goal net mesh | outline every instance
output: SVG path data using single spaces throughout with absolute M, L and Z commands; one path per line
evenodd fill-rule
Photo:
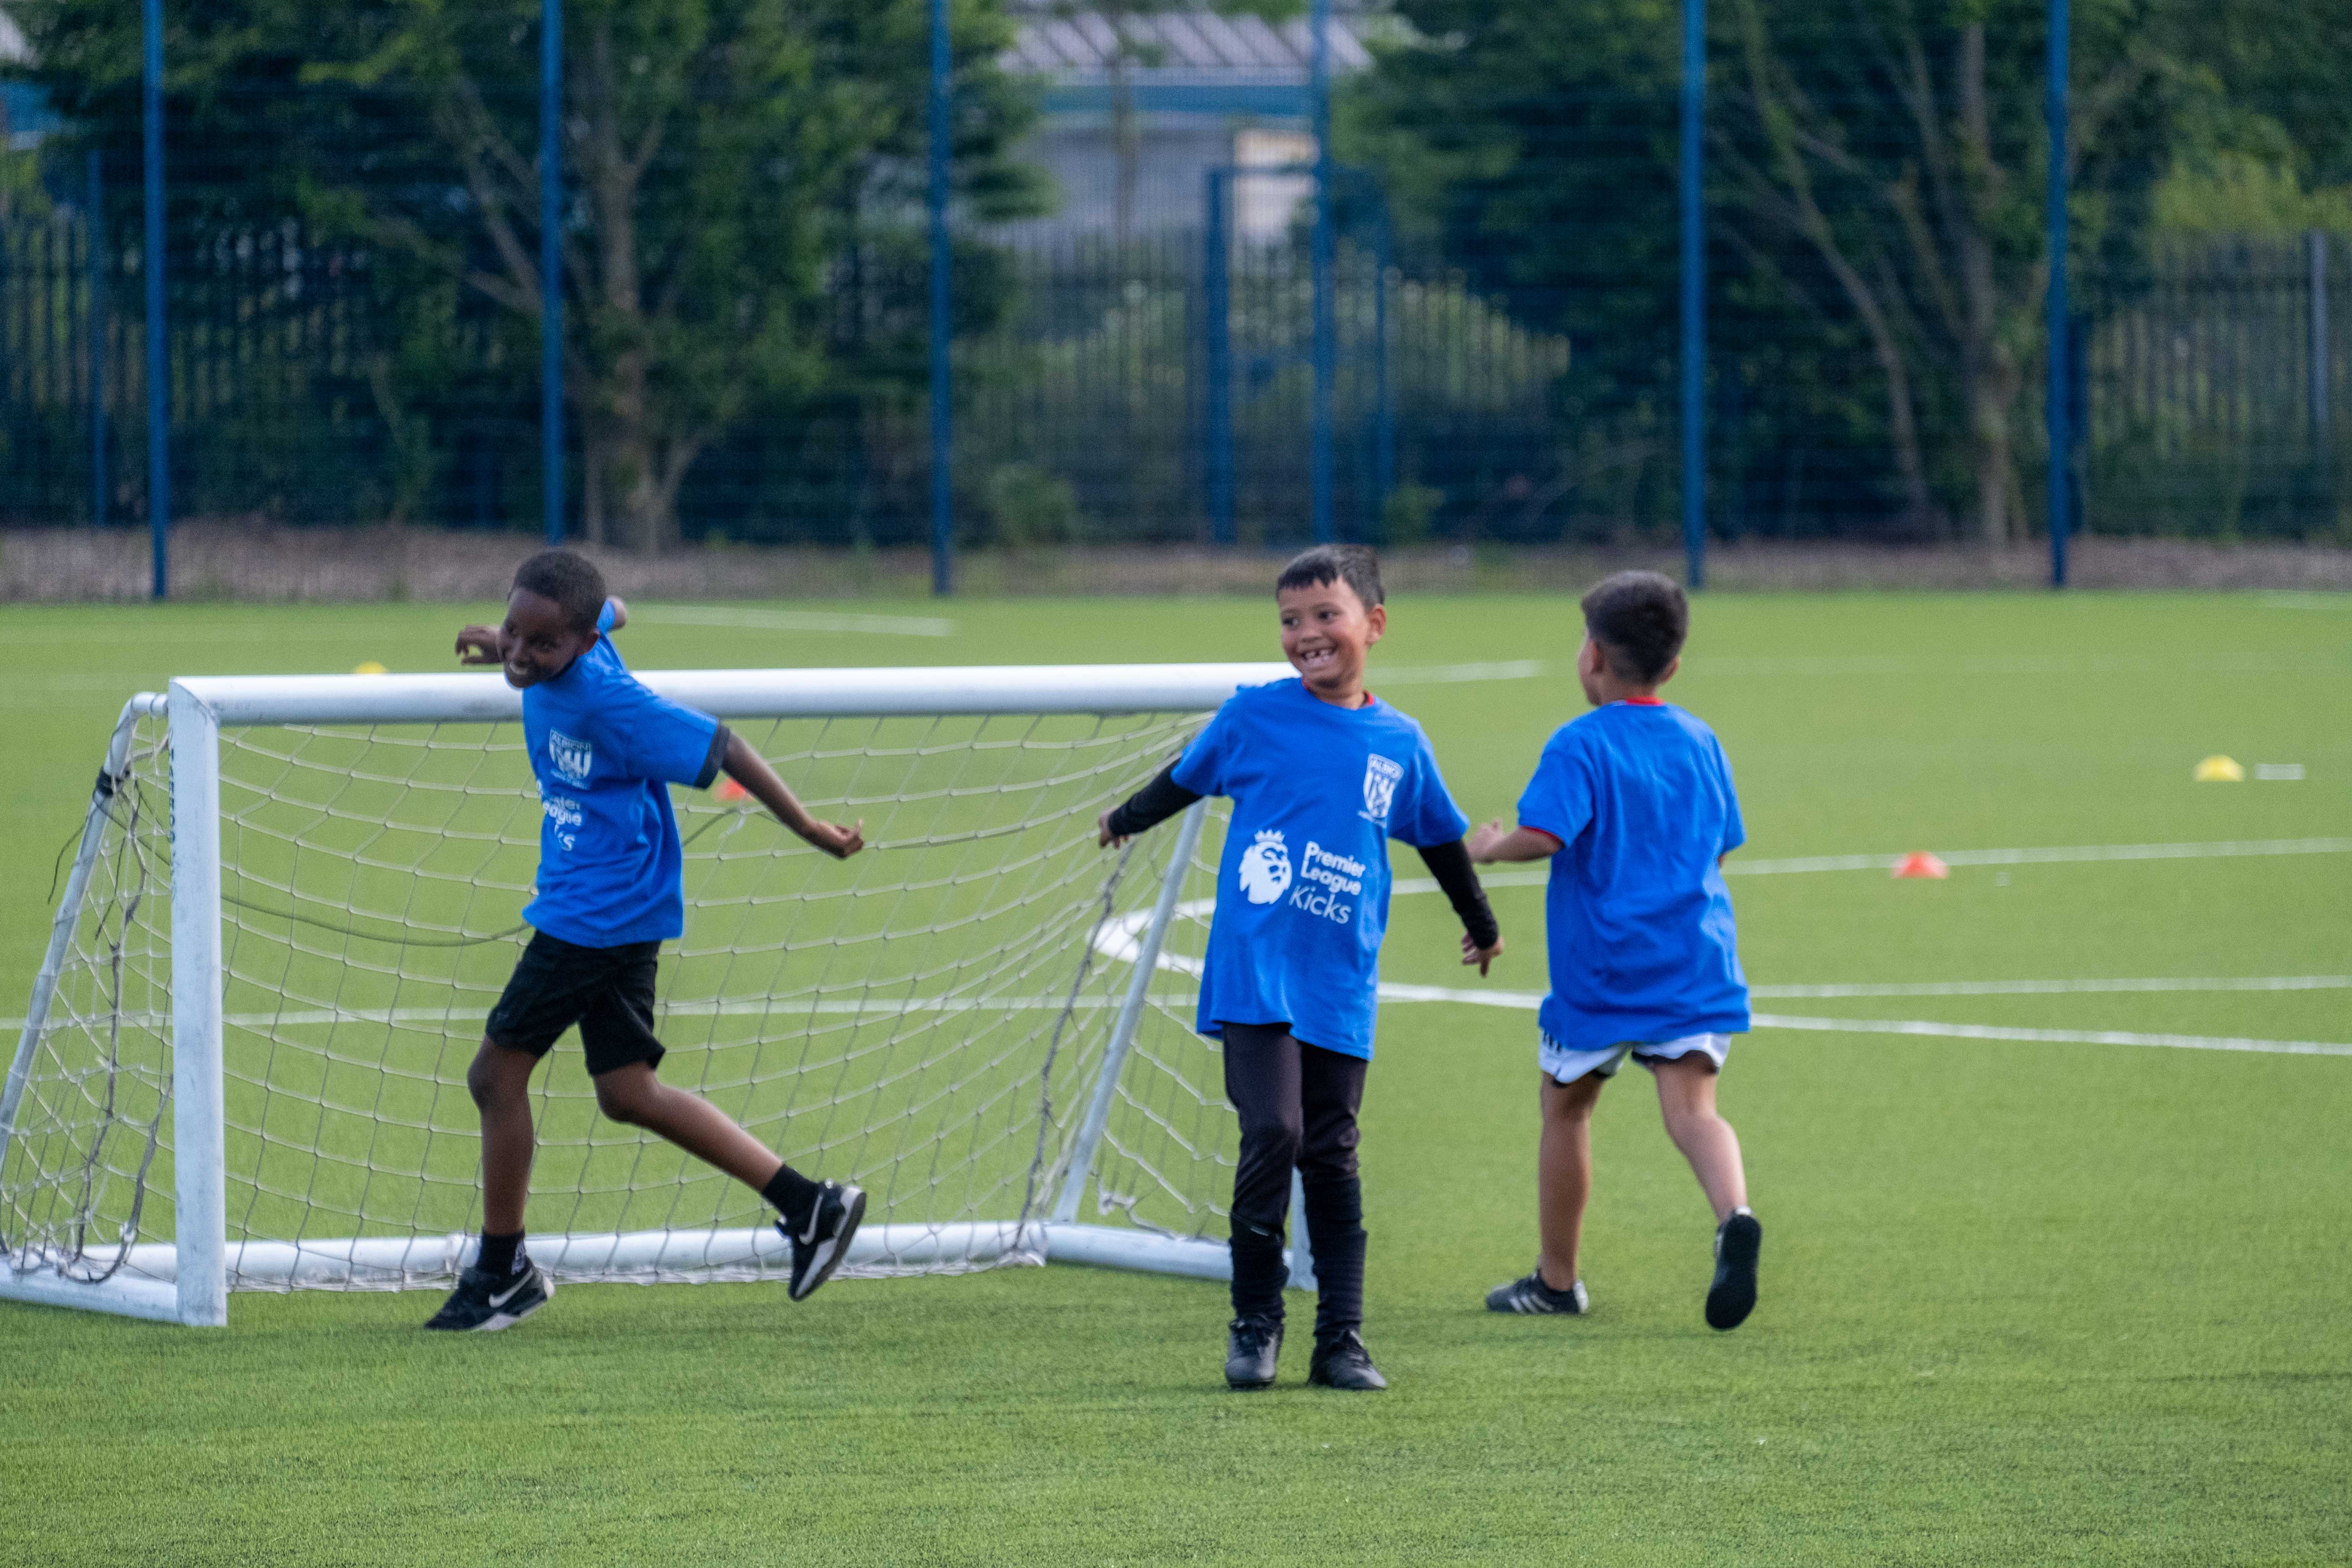
M 665 1080 L 705 1095 L 803 1171 L 866 1186 L 872 1237 L 845 1272 L 951 1271 L 1039 1258 L 1032 1225 L 1050 1213 L 1168 864 L 1174 823 L 1114 852 L 1096 847 L 1095 820 L 1181 748 L 1202 714 L 788 720 L 734 723 L 821 816 L 864 820 L 868 850 L 838 863 L 799 842 L 751 802 L 677 791 L 685 849 L 686 936 L 663 952 L 657 1019 Z M 226 1222 L 231 1289 L 396 1288 L 446 1283 L 478 1223 L 478 1131 L 464 1073 L 522 943 L 541 812 L 517 724 L 224 728 L 219 744 Z M 87 1281 L 164 1275 L 173 1241 L 171 754 L 161 714 L 137 719 L 123 769 L 99 796 L 102 837 L 47 1008 L 18 1049 L 23 1089 L 0 1168 L 0 1239 L 12 1267 Z M 788 1268 L 767 1218 L 759 1196 L 654 1137 L 600 1118 L 573 1033 L 534 1078 L 539 1146 L 529 1218 L 533 1247 L 565 1279 L 749 1279 Z M 1178 1237 L 1223 1237 L 1235 1138 L 1214 1046 L 1190 1028 L 1221 823 L 1204 831 L 1125 1068 L 1078 1218 Z M 353 1238 L 408 1238 L 392 1263 Z M 647 1253 L 604 1238 L 677 1237 Z M 1019 1226 L 1009 1247 L 974 1238 Z

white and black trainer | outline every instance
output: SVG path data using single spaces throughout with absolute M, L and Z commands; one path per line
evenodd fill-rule
M 1328 1339 L 1319 1337 L 1310 1363 L 1308 1383 L 1312 1385 L 1353 1392 L 1386 1391 L 1390 1384 L 1372 1362 L 1358 1332 L 1351 1328 Z
M 1709 1326 L 1720 1331 L 1735 1329 L 1749 1316 L 1758 1295 L 1757 1273 L 1761 1231 L 1760 1224 L 1745 1206 L 1735 1210 L 1719 1226 L 1715 1240 L 1716 1268 L 1706 1300 L 1705 1316 Z
M 791 1244 L 793 1262 L 789 1289 L 790 1300 L 803 1300 L 828 1279 L 842 1262 L 866 1212 L 866 1196 L 862 1188 L 829 1181 L 824 1183 L 806 1226 L 796 1234 L 780 1217 L 776 1226 Z
M 1229 1326 L 1228 1350 L 1225 1374 L 1229 1387 L 1241 1390 L 1259 1390 L 1272 1385 L 1276 1379 L 1279 1352 L 1284 1338 L 1284 1323 L 1276 1318 L 1238 1317 Z
M 1551 1314 L 1581 1315 L 1589 1310 L 1589 1297 L 1584 1284 L 1580 1279 L 1565 1290 L 1555 1290 L 1542 1279 L 1539 1267 L 1525 1277 L 1491 1289 L 1485 1299 L 1488 1311 L 1527 1314 Z
M 475 1266 L 462 1270 L 457 1289 L 424 1327 L 433 1331 L 494 1331 L 513 1326 L 546 1304 L 553 1293 L 553 1284 L 541 1268 L 526 1260 L 512 1274 L 489 1275 Z

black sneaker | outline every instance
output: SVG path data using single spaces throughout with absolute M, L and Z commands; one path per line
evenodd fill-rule
M 1246 1317 L 1234 1320 L 1230 1325 L 1225 1377 L 1231 1388 L 1251 1390 L 1266 1388 L 1276 1381 L 1277 1362 L 1285 1328 L 1281 1320 L 1259 1317 Z
M 797 1235 L 779 1217 L 776 1226 L 791 1244 L 793 1261 L 788 1295 L 792 1300 L 803 1300 L 825 1282 L 839 1266 L 866 1213 L 866 1196 L 862 1188 L 829 1181 L 823 1184 L 806 1226 Z
M 1737 1210 L 1719 1226 L 1715 1244 L 1717 1264 L 1706 1301 L 1705 1319 L 1717 1331 L 1729 1331 L 1743 1322 L 1752 1310 L 1757 1298 L 1757 1268 L 1760 1247 L 1761 1227 L 1755 1216 L 1744 1207 Z
M 1346 1391 L 1375 1391 L 1387 1389 L 1388 1382 L 1375 1367 L 1356 1330 L 1347 1330 L 1332 1340 L 1318 1341 L 1310 1366 L 1308 1381 L 1311 1384 Z
M 513 1326 L 546 1304 L 553 1291 L 553 1284 L 541 1268 L 526 1260 L 514 1273 L 494 1277 L 473 1266 L 462 1270 L 457 1286 L 438 1311 L 424 1326 L 426 1330 L 494 1331 Z
M 1539 1268 L 1522 1278 L 1490 1290 L 1486 1297 L 1486 1309 L 1494 1312 L 1580 1315 L 1589 1310 L 1589 1296 L 1580 1279 L 1566 1290 L 1555 1290 L 1542 1279 Z

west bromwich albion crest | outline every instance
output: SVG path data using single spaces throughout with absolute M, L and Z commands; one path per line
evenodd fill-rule
M 1376 753 L 1368 756 L 1363 785 L 1365 815 L 1373 821 L 1385 822 L 1391 811 L 1396 786 L 1403 773 L 1402 764 Z
M 587 783 L 593 762 L 592 744 L 551 729 L 548 737 L 548 748 L 551 765 L 558 775 L 569 782 L 583 785 Z

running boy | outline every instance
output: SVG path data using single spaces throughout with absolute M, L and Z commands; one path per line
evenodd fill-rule
M 790 1299 L 802 1300 L 833 1274 L 865 1214 L 862 1189 L 802 1176 L 711 1103 L 656 1078 L 665 1049 L 652 1031 L 658 944 L 683 934 L 682 849 L 667 784 L 707 788 L 723 770 L 803 838 L 839 858 L 862 847 L 861 829 L 814 820 L 750 744 L 713 719 L 659 698 L 634 679 L 605 635 L 626 622 L 593 563 L 555 549 L 529 558 L 517 572 L 502 626 L 466 626 L 456 641 L 462 663 L 501 665 L 508 684 L 522 690 L 525 740 L 544 809 L 536 898 L 522 911 L 536 931 L 491 1016 L 467 1080 L 483 1123 L 484 1221 L 478 1257 L 427 1329 L 500 1331 L 545 1305 L 553 1286 L 524 1252 L 524 1214 L 535 1144 L 529 1078 L 560 1035 L 577 1024 L 601 1112 L 612 1121 L 645 1127 L 758 1191 L 776 1208 L 792 1253 Z
M 1319 1295 L 1309 1383 L 1351 1391 L 1386 1388 L 1360 1336 L 1366 1247 L 1357 1157 L 1357 1117 L 1372 1048 L 1378 953 L 1388 914 L 1390 837 L 1417 847 L 1464 921 L 1463 961 L 1484 973 L 1503 946 L 1461 837 L 1468 823 L 1449 795 L 1421 726 L 1364 690 L 1365 654 L 1385 631 L 1383 595 L 1372 551 L 1360 546 L 1320 546 L 1292 560 L 1276 584 L 1282 647 L 1299 678 L 1236 692 L 1174 763 L 1100 822 L 1100 843 L 1117 845 L 1209 795 L 1233 797 L 1199 1003 L 1198 1031 L 1222 1039 L 1226 1096 L 1238 1112 L 1241 1140 L 1231 1215 L 1232 1306 L 1225 1377 L 1234 1388 L 1265 1388 L 1275 1380 L 1284 1322 L 1282 1242 L 1295 1168 L 1301 1180 Z
M 1590 1301 L 1578 1270 L 1579 1235 L 1591 1184 L 1591 1116 L 1603 1086 L 1629 1056 L 1653 1071 L 1667 1131 L 1691 1166 L 1717 1216 L 1716 1267 L 1704 1313 L 1712 1328 L 1729 1331 L 1746 1319 L 1754 1305 L 1760 1226 L 1748 1209 L 1738 1139 L 1715 1109 L 1716 1080 L 1733 1035 L 1749 1028 L 1748 1001 L 1721 862 L 1745 837 L 1727 763 L 1717 736 L 1698 719 L 1654 696 L 1678 669 L 1689 606 L 1680 587 L 1656 574 L 1626 572 L 1603 580 L 1580 602 L 1587 633 L 1577 661 L 1583 693 L 1596 710 L 1554 732 L 1518 805 L 1518 827 L 1484 825 L 1468 840 L 1475 861 L 1550 859 L 1547 917 L 1551 990 L 1539 1008 L 1542 1124 L 1538 1155 L 1539 1261 L 1533 1272 L 1486 1295 L 1490 1311 L 1581 1314 Z

